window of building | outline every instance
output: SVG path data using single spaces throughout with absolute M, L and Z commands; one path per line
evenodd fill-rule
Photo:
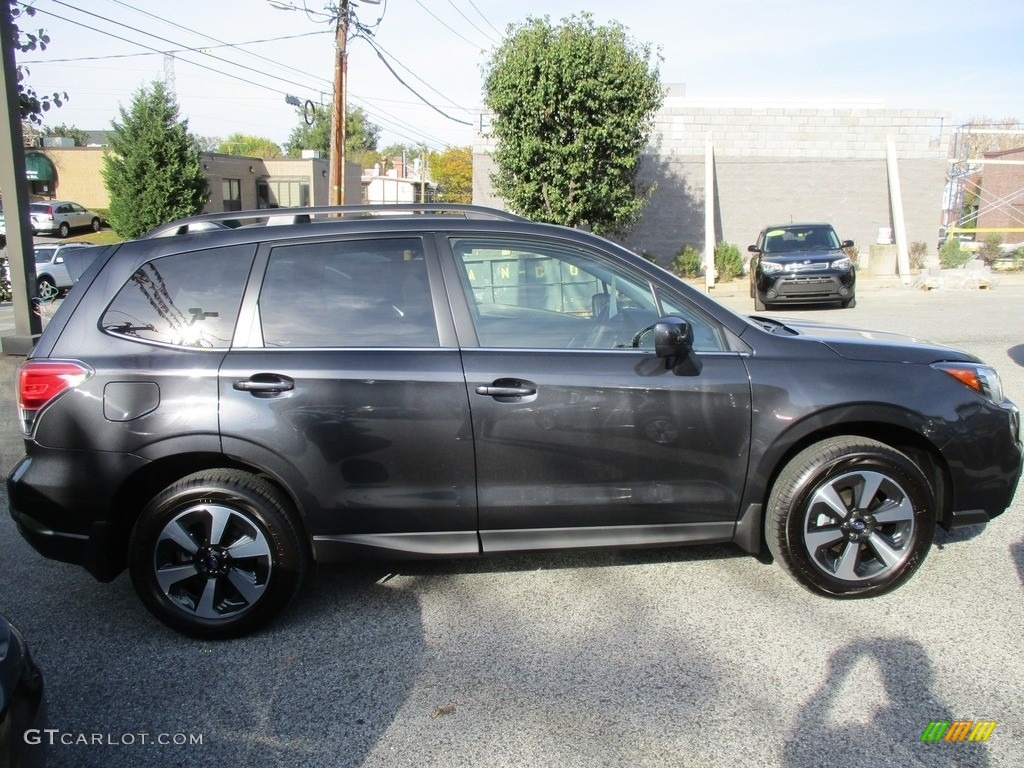
M 300 180 L 274 179 L 262 179 L 257 182 L 257 208 L 302 207 L 310 206 L 310 186 L 308 181 Z
M 241 192 L 241 184 L 240 179 L 222 179 L 222 203 L 224 211 L 238 211 L 242 210 Z

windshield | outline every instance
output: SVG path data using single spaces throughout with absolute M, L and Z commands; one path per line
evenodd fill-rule
M 765 234 L 764 253 L 782 253 L 812 250 L 836 250 L 840 248 L 840 242 L 832 227 L 827 225 L 819 226 L 803 226 L 781 227 L 769 230 Z

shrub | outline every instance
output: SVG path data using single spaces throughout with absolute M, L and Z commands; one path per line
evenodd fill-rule
M 927 244 L 923 241 L 914 241 L 909 244 L 908 254 L 909 256 L 909 265 L 912 270 L 921 270 L 924 266 L 927 253 Z
M 951 238 L 944 243 L 939 250 L 939 261 L 941 267 L 946 269 L 962 267 L 972 260 L 972 254 L 962 249 L 958 240 Z
M 682 277 L 693 278 L 701 275 L 703 268 L 703 254 L 691 246 L 687 245 L 680 249 L 676 256 L 672 259 L 671 268 L 674 273 Z
M 986 264 L 991 266 L 996 260 L 1002 256 L 1002 251 L 1001 246 L 1003 242 L 1002 236 L 998 234 L 989 234 L 985 239 L 978 253 L 978 257 L 983 260 Z
M 717 273 L 717 279 L 722 282 L 729 282 L 743 274 L 743 259 L 738 247 L 730 243 L 721 242 L 716 245 L 714 255 L 714 262 Z

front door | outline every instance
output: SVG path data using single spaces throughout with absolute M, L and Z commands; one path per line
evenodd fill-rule
M 724 329 L 678 297 L 659 296 L 645 276 L 570 243 L 530 239 L 514 242 L 493 237 L 453 237 L 450 242 L 460 273 L 476 343 L 464 344 L 463 352 L 475 439 L 482 543 L 484 550 L 527 549 L 580 545 L 669 543 L 674 541 L 729 540 L 737 517 L 749 453 L 750 389 L 742 357 L 728 349 Z M 669 371 L 641 332 L 666 313 L 684 317 L 694 329 L 700 371 L 684 366 Z

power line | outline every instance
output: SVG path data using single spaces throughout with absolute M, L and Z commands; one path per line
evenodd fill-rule
M 404 86 L 425 104 L 442 116 L 454 122 L 472 127 L 474 123 L 465 121 L 452 117 L 428 101 L 400 77 L 394 69 L 372 42 L 370 44 L 377 56 L 398 82 Z M 364 37 L 363 38 L 370 42 L 370 38 Z
M 267 57 L 250 51 L 243 50 L 240 46 L 256 43 L 270 42 L 295 38 L 312 35 L 328 34 L 330 30 L 325 30 L 297 35 L 253 41 L 242 43 L 229 43 L 200 31 L 192 29 L 176 22 L 132 6 L 122 0 L 109 0 L 107 1 L 137 12 L 168 25 L 184 31 L 213 41 L 219 44 L 214 46 L 204 46 L 203 50 L 224 47 L 235 48 L 241 53 L 285 70 L 289 70 L 305 77 L 309 77 L 327 82 L 329 81 Z
M 472 0 L 468 0 L 469 3 L 480 16 L 491 28 L 496 33 L 502 38 L 505 36 L 498 30 L 480 10 Z
M 497 44 L 500 42 L 493 39 L 488 33 L 476 26 L 455 4 L 452 0 L 448 0 L 449 3 L 456 11 L 464 19 L 477 31 L 493 43 Z
M 461 34 L 454 29 L 426 7 L 420 0 L 415 0 L 418 5 L 432 17 L 451 32 L 461 39 L 468 43 L 479 50 L 483 50 L 483 47 L 478 45 Z
M 400 61 L 392 54 L 383 48 L 375 39 L 371 39 L 363 35 L 356 35 L 366 40 L 379 54 L 385 54 L 393 60 L 397 64 L 432 91 L 447 101 L 450 105 L 471 115 L 471 110 L 461 106 L 452 99 L 439 91 L 417 75 L 414 71 Z
M 51 0 L 56 4 L 84 14 L 88 16 L 129 30 L 181 48 L 188 48 L 178 42 L 132 26 L 74 6 L 60 0 Z M 308 85 L 289 80 L 283 77 L 266 73 L 247 66 L 213 54 L 203 54 L 213 59 L 249 72 L 302 88 L 308 87 Z M 259 87 L 269 88 L 269 87 L 225 72 L 221 72 L 193 61 L 183 60 L 194 65 L 199 66 Z M 92 27 L 87 27 L 95 31 L 115 37 L 151 50 L 156 50 L 147 46 Z M 85 25 L 60 16 L 49 11 L 42 11 L 68 22 Z
M 171 53 L 175 54 L 191 52 L 195 53 L 217 48 L 237 48 L 241 52 L 260 58 L 266 58 L 255 54 L 241 50 L 240 46 L 270 42 L 274 42 L 318 35 L 329 34 L 326 30 L 272 38 L 266 38 L 235 43 L 226 43 L 198 48 L 184 48 L 159 51 L 159 53 Z M 42 64 L 67 63 L 150 56 L 155 54 L 148 52 L 138 53 L 112 54 L 67 58 L 39 59 L 26 60 L 22 63 L 31 64 L 44 63 Z M 311 77 L 316 77 L 285 65 L 278 65 Z

